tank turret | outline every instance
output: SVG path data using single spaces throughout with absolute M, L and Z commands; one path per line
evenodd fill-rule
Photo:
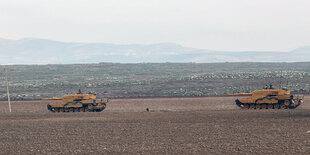
M 44 100 L 61 100 L 60 102 L 56 102 L 47 104 L 47 109 L 53 112 L 100 112 L 106 108 L 106 103 L 108 102 L 108 98 L 97 99 L 95 94 L 87 93 L 89 94 L 83 93 L 79 90 L 80 91 L 76 94 L 72 94 L 61 97 L 45 98 L 41 99 Z
M 250 96 L 248 97 L 240 98 L 235 100 L 235 101 L 237 105 L 238 106 L 243 109 L 293 109 L 299 106 L 303 101 L 303 95 L 292 95 L 290 90 L 284 89 L 275 89 L 271 87 L 270 88 L 266 88 L 262 90 L 257 90 L 250 93 L 226 94 L 232 96 Z
M 62 97 L 44 98 L 42 99 L 44 100 L 55 100 L 70 101 L 78 101 L 92 99 L 96 99 L 96 94 L 69 94 L 71 95 L 67 95 Z

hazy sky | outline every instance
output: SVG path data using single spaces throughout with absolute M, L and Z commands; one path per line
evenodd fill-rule
M 129 44 L 136 43 L 149 44 L 163 42 L 172 42 L 181 44 L 185 46 L 208 49 L 219 50 L 279 50 L 286 51 L 301 46 L 310 45 L 310 0 L 0 0 L 0 38 L 18 39 L 28 37 L 49 39 L 62 41 L 95 42 L 103 42 L 121 44 Z

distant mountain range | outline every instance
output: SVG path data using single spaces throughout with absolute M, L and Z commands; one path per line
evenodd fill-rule
M 27 38 L 26 39 L 14 40 L 0 39 L 0 64 L 62 64 L 85 63 L 111 62 L 128 63 L 155 62 L 195 62 L 199 63 L 208 62 L 299 62 L 310 61 L 310 46 L 302 47 L 288 52 L 270 51 L 244 51 L 240 52 L 236 51 L 220 51 L 200 49 L 191 48 L 172 43 L 163 43 L 146 45 L 140 44 L 121 45 L 105 43 L 87 43 L 63 42 L 41 39 Z

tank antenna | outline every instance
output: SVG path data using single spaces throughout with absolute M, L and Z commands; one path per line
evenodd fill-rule
M 6 82 L 7 94 L 8 98 L 9 112 L 13 111 L 11 109 L 10 97 L 9 90 L 8 74 L 6 69 L 5 68 L 4 71 Z

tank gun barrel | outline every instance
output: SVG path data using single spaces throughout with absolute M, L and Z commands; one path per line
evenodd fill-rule
M 44 98 L 41 100 L 61 100 L 63 99 L 58 97 L 55 97 L 51 98 Z
M 226 94 L 229 96 L 251 96 L 253 94 L 251 93 L 237 93 L 233 94 Z

